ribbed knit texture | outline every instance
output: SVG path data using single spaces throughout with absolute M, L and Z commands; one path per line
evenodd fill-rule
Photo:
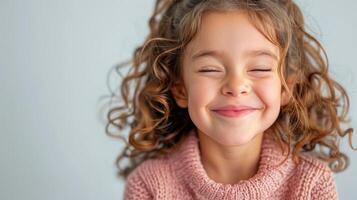
M 265 136 L 263 138 L 262 148 L 258 170 L 254 176 L 247 180 L 242 180 L 234 184 L 224 184 L 218 183 L 209 178 L 205 171 L 201 162 L 198 139 L 193 129 L 182 145 L 174 152 L 164 157 L 145 161 L 132 172 L 128 177 L 124 195 L 125 199 L 132 200 L 141 200 L 152 199 L 167 200 L 178 199 L 182 200 L 201 199 L 235 199 L 294 200 L 333 200 L 338 198 L 335 182 L 331 171 L 326 164 L 310 155 L 306 154 L 302 154 L 300 163 L 297 166 L 290 158 L 281 165 L 277 166 L 285 157 L 282 153 L 278 145 L 271 139 Z

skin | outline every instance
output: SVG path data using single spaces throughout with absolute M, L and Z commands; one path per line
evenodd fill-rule
M 231 11 L 227 12 L 208 12 L 203 15 L 201 28 L 186 48 L 183 57 L 183 73 L 182 81 L 177 83 L 171 90 L 179 107 L 187 108 L 192 121 L 197 126 L 202 163 L 209 177 L 216 182 L 227 184 L 232 184 L 249 178 L 256 174 L 259 164 L 261 146 L 263 135 L 276 120 L 279 114 L 281 106 L 287 103 L 286 95 L 281 90 L 282 86 L 278 73 L 279 49 L 260 33 L 248 19 L 244 11 Z M 243 105 L 253 107 L 257 109 L 246 115 L 234 118 L 222 116 L 212 110 L 225 105 Z M 214 51 L 218 53 L 207 53 L 201 56 L 203 51 Z

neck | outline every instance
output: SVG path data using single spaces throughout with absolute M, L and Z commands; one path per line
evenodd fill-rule
M 207 174 L 210 178 L 216 182 L 226 184 L 232 184 L 236 183 L 240 180 L 244 180 L 248 179 L 256 174 L 258 170 L 260 157 L 260 153 L 263 136 L 263 133 L 256 135 L 252 140 L 247 143 L 243 145 L 237 146 L 224 146 L 218 143 L 202 132 L 198 131 L 198 133 L 200 144 L 201 160 L 204 168 Z

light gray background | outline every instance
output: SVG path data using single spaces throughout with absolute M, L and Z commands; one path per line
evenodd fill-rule
M 102 117 L 98 113 L 100 103 L 99 97 L 108 93 L 106 85 L 106 75 L 110 68 L 119 62 L 130 57 L 135 47 L 141 43 L 148 32 L 147 20 L 153 8 L 154 0 L 32 0 L 0 0 L 0 138 L 0 200 L 77 199 L 122 199 L 124 183 L 116 178 L 114 161 L 121 148 L 119 142 L 105 135 Z M 344 85 L 351 96 L 351 123 L 356 129 L 356 86 L 357 71 L 356 67 L 357 25 L 357 2 L 353 0 L 330 1 L 332 0 L 301 0 L 300 3 L 313 30 L 323 42 L 329 55 L 332 74 Z M 352 164 L 348 170 L 336 176 L 340 199 L 356 199 L 357 165 L 357 154 L 348 148 L 346 139 L 343 143 L 343 148 L 351 157 Z M 354 135 L 355 147 L 357 144 L 357 136 Z

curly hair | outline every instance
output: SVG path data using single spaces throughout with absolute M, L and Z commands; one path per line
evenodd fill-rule
M 331 78 L 328 72 L 328 61 L 326 53 L 319 41 L 306 31 L 304 19 L 301 10 L 292 0 L 156 0 L 154 12 L 149 21 L 150 33 L 143 44 L 135 49 L 132 59 L 127 63 L 123 63 L 117 66 L 117 70 L 125 66 L 130 66 L 129 70 L 122 80 L 120 87 L 121 105 L 111 107 L 107 114 L 106 134 L 115 137 L 119 136 L 109 130 L 111 125 L 120 130 L 119 138 L 125 142 L 125 147 L 116 160 L 119 176 L 124 178 L 143 161 L 167 154 L 181 144 L 190 129 L 195 127 L 189 116 L 187 109 L 181 108 L 177 105 L 171 92 L 172 85 L 181 78 L 181 58 L 187 45 L 199 30 L 203 13 L 211 11 L 223 12 L 225 11 L 244 10 L 253 24 L 266 38 L 279 47 L 282 57 L 279 63 L 279 74 L 283 88 L 290 96 L 289 102 L 281 108 L 278 118 L 270 128 L 280 147 L 284 150 L 283 145 L 287 143 L 288 151 L 292 153 L 292 159 L 298 163 L 300 152 L 310 152 L 315 154 L 318 158 L 327 162 L 332 171 L 337 172 L 343 171 L 348 167 L 349 161 L 348 156 L 339 150 L 339 139 L 348 135 L 350 147 L 355 150 L 352 144 L 352 128 L 343 129 L 340 124 L 348 122 L 349 98 L 345 90 L 341 85 Z M 128 143 L 122 131 L 129 126 Z M 286 78 L 292 78 L 292 82 L 287 85 Z M 129 161 L 123 168 L 125 160 Z

